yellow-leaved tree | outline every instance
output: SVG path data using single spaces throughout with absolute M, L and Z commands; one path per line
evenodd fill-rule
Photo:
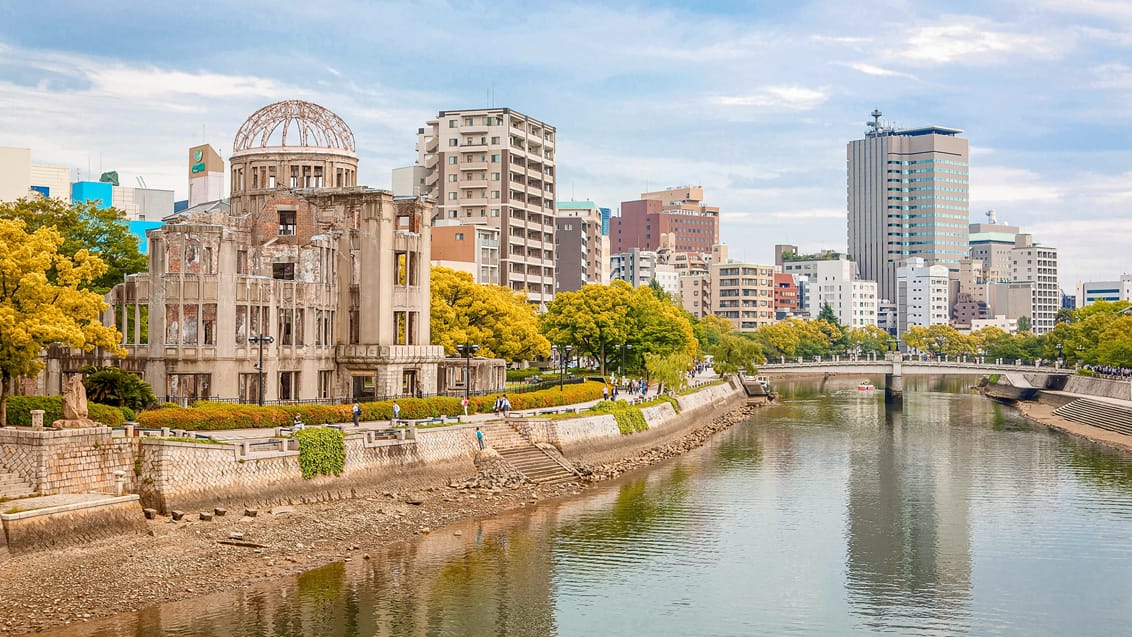
M 48 345 L 59 344 L 89 351 L 101 347 L 117 355 L 126 355 L 120 344 L 121 336 L 116 328 L 103 326 L 99 319 L 107 305 L 98 293 L 83 288 L 106 272 L 106 264 L 86 250 L 79 250 L 70 258 L 59 253 L 64 240 L 54 227 L 43 226 L 28 234 L 23 221 L 0 219 L 0 426 L 7 425 L 7 404 L 14 380 L 36 374 L 41 370 L 40 353 Z
M 467 343 L 480 345 L 477 355 L 502 358 L 511 362 L 549 356 L 550 344 L 539 331 L 538 318 L 533 307 L 527 303 L 525 295 L 502 286 L 476 284 L 470 273 L 433 265 L 430 278 L 431 306 L 431 343 L 444 346 L 447 354 L 456 354 L 456 346 Z

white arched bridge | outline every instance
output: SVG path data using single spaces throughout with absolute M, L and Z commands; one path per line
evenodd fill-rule
M 1016 384 L 1029 384 L 1023 377 L 1031 374 L 1068 376 L 1074 373 L 1073 369 L 1042 361 L 1033 362 L 990 360 L 980 357 L 959 357 L 954 359 L 934 360 L 907 359 L 890 356 L 885 358 L 849 357 L 840 356 L 808 359 L 798 358 L 791 360 L 781 358 L 776 362 L 769 362 L 759 367 L 759 373 L 770 377 L 790 375 L 885 375 L 885 399 L 890 402 L 901 400 L 903 392 L 903 375 L 971 375 L 1010 374 L 1012 379 L 1017 378 Z

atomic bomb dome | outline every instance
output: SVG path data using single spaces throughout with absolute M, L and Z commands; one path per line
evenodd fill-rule
M 250 192 L 288 188 L 292 189 L 355 186 L 357 182 L 357 160 L 354 134 L 344 120 L 326 108 L 304 100 L 285 100 L 265 106 L 254 113 L 242 124 L 235 136 L 230 157 L 231 175 L 231 193 L 233 197 Z
M 355 153 L 355 138 L 349 126 L 338 116 L 322 106 L 302 100 L 287 100 L 271 104 L 258 110 L 246 120 L 237 133 L 233 145 L 233 154 L 244 151 L 274 147 L 334 149 Z

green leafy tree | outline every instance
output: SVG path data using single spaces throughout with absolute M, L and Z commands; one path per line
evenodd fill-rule
M 88 397 L 95 402 L 108 405 L 128 407 L 133 410 L 138 411 L 155 404 L 157 399 L 149 384 L 136 375 L 115 367 L 100 367 L 88 366 L 82 370 L 84 376 L 83 381 Z
M 847 351 L 855 351 L 859 349 L 862 354 L 874 353 L 881 356 L 888 350 L 891 337 L 885 330 L 873 325 L 859 328 L 847 328 L 844 333 Z
M 817 318 L 832 325 L 840 327 L 840 323 L 838 318 L 831 306 L 827 303 L 823 303 L 821 309 Z
M 501 286 L 476 284 L 470 273 L 434 266 L 431 272 L 431 342 L 443 346 L 448 354 L 455 354 L 457 344 L 472 343 L 480 345 L 479 355 L 502 358 L 508 361 L 528 360 L 550 355 L 550 343 L 539 331 L 539 322 L 536 313 L 523 294 Z
M 645 353 L 645 365 L 650 379 L 662 384 L 668 391 L 678 391 L 687 387 L 687 373 L 691 366 L 692 358 L 683 352 L 678 351 L 665 354 Z
M 693 330 L 701 349 L 707 351 L 720 342 L 723 336 L 731 333 L 732 329 L 731 323 L 726 319 L 713 314 L 709 314 L 698 320 L 693 321 Z
M 53 227 L 40 227 L 30 234 L 21 220 L 0 219 L 0 427 L 7 423 L 7 402 L 14 380 L 22 376 L 33 376 L 42 368 L 40 352 L 50 345 L 59 344 L 90 351 L 99 346 L 115 355 L 124 356 L 126 351 L 120 347 L 121 334 L 114 328 L 101 325 L 100 314 L 108 308 L 100 293 L 88 289 L 89 284 L 104 274 L 106 266 L 98 257 L 84 249 L 77 251 L 73 257 L 60 253 L 64 240 Z
M 0 204 L 0 219 L 21 220 L 29 233 L 43 227 L 53 227 L 64 240 L 56 253 L 73 260 L 81 250 L 97 255 L 105 266 L 104 271 L 94 279 L 83 283 L 82 288 L 105 294 L 115 285 L 122 282 L 125 275 L 144 271 L 148 266 L 146 257 L 140 253 L 138 239 L 129 231 L 125 212 L 111 207 L 100 209 L 92 203 L 80 202 L 69 204 L 58 198 L 33 197 Z M 49 271 L 49 279 L 56 275 Z
M 750 374 L 757 373 L 757 365 L 765 363 L 767 359 L 763 354 L 759 343 L 754 340 L 735 334 L 725 334 L 717 344 L 708 351 L 713 355 L 713 368 L 721 375 L 725 375 L 737 373 L 741 370 L 745 370 Z
M 1132 368 L 1132 317 L 1126 316 L 1121 316 L 1108 324 L 1101 334 L 1096 350 L 1097 364 Z
M 1017 322 L 1017 328 L 1018 332 L 1030 332 L 1032 328 L 1032 321 L 1030 317 L 1024 315 L 1018 317 Z

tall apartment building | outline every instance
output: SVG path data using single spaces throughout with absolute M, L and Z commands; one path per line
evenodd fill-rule
M 958 137 L 962 130 L 935 126 L 910 129 L 897 129 L 880 124 L 880 111 L 874 111 L 870 129 L 864 139 L 851 141 L 847 146 L 848 188 L 848 251 L 858 263 L 860 278 L 876 281 L 881 298 L 892 299 L 896 293 L 895 266 L 910 258 L 921 258 L 929 265 L 943 265 L 950 269 L 956 269 L 960 259 L 968 255 L 968 140 Z
M 982 262 L 982 279 L 991 282 L 1009 281 L 1011 277 L 1011 253 L 1014 247 L 1016 238 L 1020 231 L 1020 227 L 998 222 L 995 211 L 990 209 L 986 214 L 988 223 L 969 223 L 969 258 Z
M 433 255 L 444 255 L 431 259 L 432 264 L 471 273 L 476 283 L 487 285 L 500 285 L 499 256 L 499 229 L 486 224 L 452 224 L 441 220 L 431 230 L 432 239 L 431 243 Z
M 1032 326 L 1031 331 L 1038 336 L 1053 330 L 1061 301 L 1058 279 L 1058 255 L 1057 248 L 1035 244 L 1030 234 L 1019 234 L 1016 239 L 1015 247 L 1011 250 L 1011 280 L 1017 283 L 1029 282 L 1033 284 L 1031 306 L 1029 314 Z
M 830 251 L 810 255 L 802 255 L 792 252 L 783 253 L 778 258 L 782 260 L 782 270 L 786 274 L 805 278 L 803 307 L 812 318 L 817 316 L 825 305 L 829 305 L 842 325 L 856 327 L 877 326 L 878 295 L 876 282 L 858 279 L 856 275 L 857 265 L 847 255 Z
M 776 272 L 774 276 L 774 304 L 776 312 L 776 319 L 782 319 L 799 314 L 801 305 L 799 295 L 799 288 L 796 283 L 793 275 L 789 274 Z
M 703 204 L 704 194 L 701 186 L 681 186 L 660 191 L 643 193 L 638 200 L 622 202 L 620 216 L 610 219 L 610 234 L 611 252 L 623 253 L 632 248 L 655 251 L 660 248 L 662 235 L 670 233 L 675 237 L 674 249 L 678 252 L 710 253 L 713 245 L 719 244 L 719 208 Z
M 500 229 L 500 284 L 516 290 L 526 290 L 530 302 L 539 304 L 551 301 L 555 290 L 555 248 L 554 243 L 556 188 L 556 128 L 507 107 L 442 111 L 418 131 L 418 165 L 424 167 L 426 174 L 421 193 L 436 200 L 436 220 L 486 223 Z
M 609 239 L 603 232 L 603 210 L 591 201 L 571 202 L 557 202 L 555 245 L 557 291 L 575 291 L 587 284 L 608 284 L 610 276 L 609 269 Z
M 949 286 L 949 271 L 945 265 L 928 265 L 923 258 L 913 257 L 904 264 L 897 268 L 897 334 L 902 335 L 912 326 L 925 326 L 949 323 L 950 305 L 948 296 Z
M 711 271 L 712 314 L 728 319 L 735 331 L 749 332 L 775 322 L 774 291 L 774 266 L 768 265 L 733 262 L 726 263 L 712 263 Z

